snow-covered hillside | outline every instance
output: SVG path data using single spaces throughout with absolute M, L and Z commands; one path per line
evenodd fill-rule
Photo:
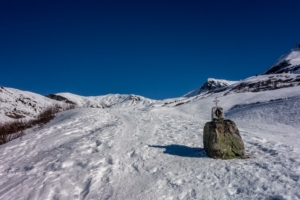
M 90 97 L 86 97 L 73 94 L 69 93 L 62 93 L 55 95 L 47 95 L 47 97 L 34 93 L 11 88 L 0 87 L 0 123 L 11 121 L 18 119 L 26 120 L 33 119 L 42 111 L 49 106 L 59 105 L 62 107 L 66 107 L 68 103 L 75 104 L 79 107 L 104 108 L 129 108 L 143 109 L 151 107 L 152 104 L 157 101 L 140 96 L 136 95 L 129 95 L 111 94 L 100 96 Z
M 271 75 L 264 75 L 250 78 L 229 86 L 224 90 L 194 97 L 153 102 L 145 109 L 140 110 L 130 106 L 110 106 L 106 108 L 80 108 L 59 113 L 56 118 L 39 130 L 27 130 L 26 135 L 21 138 L 0 146 L 0 199 L 300 199 L 300 151 L 299 147 L 300 139 L 300 103 L 300 86 L 296 85 L 265 90 L 252 91 L 248 84 L 268 81 Z M 221 105 L 226 112 L 226 117 L 234 120 L 239 128 L 245 144 L 246 152 L 251 158 L 243 160 L 216 160 L 208 158 L 203 149 L 202 131 L 205 123 L 210 120 L 211 109 L 215 97 L 219 97 Z M 117 96 L 95 97 L 94 101 L 69 94 L 60 94 L 79 104 L 87 106 L 100 105 L 104 102 L 123 102 L 127 97 Z M 231 90 L 242 83 L 247 83 L 244 90 Z M 292 74 L 285 80 L 298 78 Z M 163 104 L 172 100 L 176 103 Z
M 290 73 L 294 73 L 299 74 L 300 72 L 300 44 L 297 44 L 288 54 L 284 55 L 281 56 L 274 65 L 269 68 L 264 74 L 272 74 L 285 73 L 289 72 Z
M 9 88 L 0 86 L 0 123 L 11 121 L 17 119 L 27 120 L 35 118 L 38 114 L 46 108 L 46 107 L 51 106 L 58 104 L 59 105 L 64 106 L 64 102 L 60 102 L 50 99 L 38 94 L 26 91 L 22 91 L 17 89 Z
M 78 106 L 82 107 L 103 108 L 127 108 L 131 107 L 138 108 L 143 108 L 148 107 L 156 101 L 141 96 L 135 95 L 127 95 L 115 94 L 111 94 L 100 96 L 85 97 L 69 93 L 59 93 L 58 95 L 62 96 L 66 98 L 71 101 L 75 102 Z
M 217 79 L 212 78 L 208 78 L 206 82 L 200 87 L 195 90 L 194 90 L 190 92 L 183 96 L 186 97 L 191 97 L 208 92 L 218 89 L 223 88 L 227 86 L 231 85 L 237 82 L 238 81 L 232 81 Z

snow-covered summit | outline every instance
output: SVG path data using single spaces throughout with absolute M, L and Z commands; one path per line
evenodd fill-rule
M 273 66 L 272 66 L 263 74 L 269 74 L 288 73 L 292 73 L 299 74 L 300 72 L 300 43 L 299 43 L 287 54 L 280 57 Z
M 118 108 L 124 108 L 129 107 L 144 108 L 149 106 L 156 101 L 141 96 L 130 94 L 131 95 L 125 94 L 126 95 L 118 94 L 111 94 L 99 96 L 93 96 L 87 97 L 73 94 L 69 93 L 60 93 L 56 95 L 58 95 L 66 98 L 71 101 L 76 103 L 78 106 L 83 107 L 105 108 L 113 108 L 111 107 Z
M 206 82 L 200 87 L 195 90 L 188 93 L 189 94 L 184 95 L 184 97 L 191 97 L 204 93 L 212 91 L 218 89 L 226 87 L 235 83 L 237 83 L 237 81 L 232 81 L 224 80 L 220 79 L 208 78 Z

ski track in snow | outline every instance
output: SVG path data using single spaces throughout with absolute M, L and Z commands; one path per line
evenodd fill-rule
M 1 146 L 0 187 L 0 199 L 99 199 L 266 199 L 300 199 L 300 158 L 291 146 L 274 141 L 270 141 L 258 136 L 247 127 L 239 127 L 245 144 L 246 152 L 251 158 L 243 160 L 230 160 L 226 161 L 209 159 L 203 149 L 202 130 L 206 121 L 199 115 L 189 115 L 173 109 L 144 111 L 125 109 L 77 109 L 64 112 L 43 128 L 34 130 L 28 130 L 26 136 Z

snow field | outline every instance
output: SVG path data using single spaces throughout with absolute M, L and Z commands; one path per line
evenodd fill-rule
M 300 153 L 299 143 L 300 139 L 300 97 L 295 97 L 289 99 L 281 100 L 277 102 L 272 102 L 264 103 L 253 106 L 249 106 L 242 108 L 230 110 L 226 113 L 227 117 L 233 120 L 238 124 L 244 128 L 242 129 L 249 131 L 254 134 L 267 140 L 272 141 L 279 142 L 290 146 L 296 151 Z
M 278 141 L 274 141 L 257 134 L 258 128 L 251 132 L 251 127 L 237 123 L 241 132 L 249 159 L 223 161 L 208 158 L 203 150 L 202 131 L 208 116 L 200 112 L 191 114 L 182 108 L 164 108 L 145 111 L 127 109 L 77 109 L 64 112 L 43 128 L 38 130 L 28 130 L 28 135 L 1 146 L 0 185 L 0 199 L 149 199 L 299 199 L 300 158 L 293 147 Z M 238 119 L 237 112 L 235 117 L 232 113 L 230 117 Z M 278 131 L 283 126 L 276 124 Z M 263 130 L 271 134 L 273 130 Z M 246 111 L 239 111 L 241 115 Z

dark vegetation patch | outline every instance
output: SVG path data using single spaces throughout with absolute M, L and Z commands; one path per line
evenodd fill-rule
M 4 144 L 14 139 L 16 139 L 23 136 L 24 135 L 24 131 L 26 127 L 25 123 L 24 123 L 21 121 L 13 121 L 15 122 L 10 122 L 2 124 L 0 124 L 0 145 Z M 29 126 L 28 124 L 27 126 Z
M 37 125 L 42 127 L 43 125 L 47 123 L 54 118 L 56 113 L 62 111 L 62 107 L 61 108 L 58 104 L 53 106 L 47 107 L 44 111 L 39 114 L 35 119 L 27 121 L 20 120 L 16 115 L 12 116 L 12 118 L 17 119 L 19 120 L 17 120 L 12 122 L 8 122 L 0 124 L 0 145 L 4 144 L 12 140 L 23 136 L 24 135 L 24 130 L 31 128 Z M 67 110 L 75 108 L 75 105 L 71 104 L 68 105 L 70 106 L 65 107 L 63 110 Z

